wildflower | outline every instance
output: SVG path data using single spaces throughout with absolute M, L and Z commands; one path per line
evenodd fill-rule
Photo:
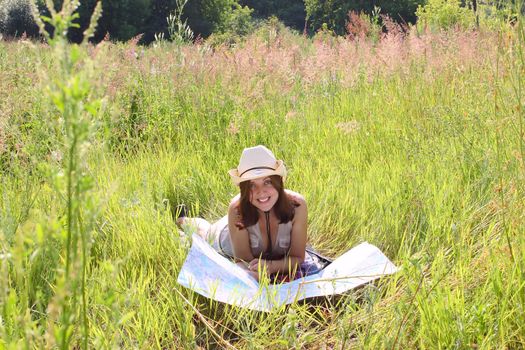
M 239 129 L 237 125 L 232 120 L 229 125 L 227 129 L 228 134 L 233 135 L 237 135 L 239 133 Z
M 288 121 L 292 120 L 293 119 L 297 116 L 297 112 L 293 111 L 289 111 L 285 116 L 285 120 Z
M 57 162 L 61 162 L 63 158 L 62 152 L 58 151 L 59 150 L 56 150 L 52 151 L 50 156 L 53 161 Z
M 263 125 L 260 123 L 256 121 L 251 121 L 250 124 L 250 129 L 255 130 L 260 129 Z
M 11 258 L 13 256 L 9 253 L 3 253 L 1 254 L 0 255 L 0 260 L 7 260 Z
M 341 122 L 336 124 L 336 128 L 337 128 L 347 135 L 357 132 L 360 128 L 361 127 L 358 121 L 354 120 L 346 122 Z

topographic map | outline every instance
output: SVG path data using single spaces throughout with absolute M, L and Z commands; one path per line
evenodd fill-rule
M 192 234 L 192 245 L 178 277 L 178 283 L 208 298 L 232 305 L 260 311 L 268 311 L 274 308 L 300 300 L 308 298 L 340 294 L 374 280 L 382 276 L 394 273 L 399 269 L 376 247 L 366 242 L 361 243 L 345 253 L 319 272 L 287 283 L 261 285 L 243 269 L 228 259 L 218 253 L 204 240 L 196 234 Z

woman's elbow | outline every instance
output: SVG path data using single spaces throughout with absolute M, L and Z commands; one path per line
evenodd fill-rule
M 302 264 L 304 262 L 305 258 L 304 253 L 302 256 L 298 255 L 299 256 L 291 256 L 293 260 L 294 263 L 298 265 Z

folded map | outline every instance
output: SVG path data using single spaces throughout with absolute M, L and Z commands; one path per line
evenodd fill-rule
M 318 273 L 294 280 L 290 282 L 278 284 L 261 284 L 240 267 L 214 250 L 206 241 L 196 234 L 192 234 L 192 245 L 178 277 L 178 283 L 208 298 L 232 305 L 260 311 L 268 311 L 274 308 L 300 300 L 308 298 L 340 294 L 374 280 L 382 276 L 394 273 L 399 269 L 376 247 L 366 242 L 359 244 L 336 259 L 329 265 Z

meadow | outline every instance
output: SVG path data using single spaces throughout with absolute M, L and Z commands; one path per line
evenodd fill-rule
M 308 39 L 276 24 L 263 27 L 236 47 L 212 47 L 201 42 L 182 46 L 163 42 L 147 47 L 137 46 L 137 39 L 126 43 L 102 42 L 96 45 L 45 44 L 26 40 L 0 43 L 0 348 L 108 348 L 140 349 L 219 348 L 258 349 L 437 348 L 522 349 L 525 344 L 525 79 L 524 32 L 522 20 L 494 30 L 393 31 L 377 39 L 334 37 L 325 32 Z M 236 165 L 243 147 L 266 144 L 290 169 L 286 186 L 305 195 L 309 209 L 308 242 L 333 258 L 365 240 L 379 247 L 402 271 L 356 291 L 314 303 L 296 303 L 265 314 L 211 302 L 178 285 L 176 280 L 189 246 L 173 220 L 173 208 L 180 202 L 190 206 L 192 213 L 213 221 L 225 214 L 230 198 L 237 193 L 226 172 Z

